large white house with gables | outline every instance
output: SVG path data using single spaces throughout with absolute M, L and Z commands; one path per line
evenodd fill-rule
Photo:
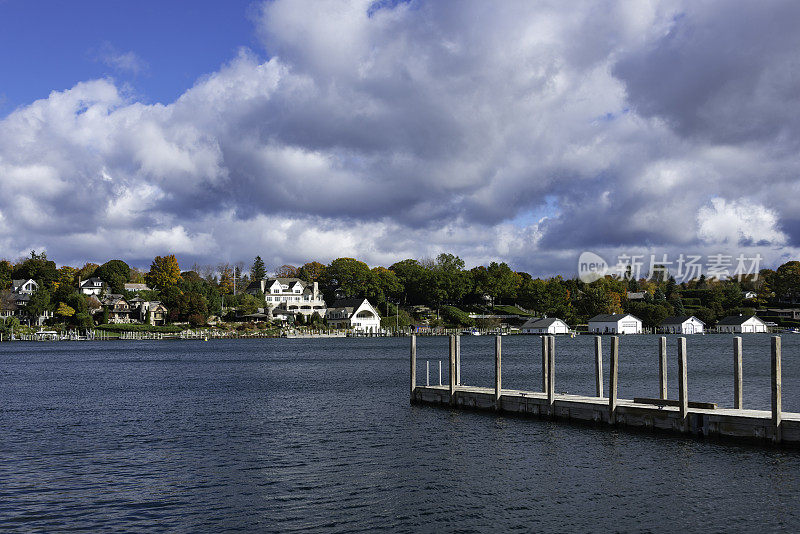
M 590 333 L 611 334 L 638 334 L 642 332 L 642 321 L 636 317 L 630 314 L 600 314 L 588 320 L 588 330 Z
M 351 329 L 358 332 L 371 333 L 377 333 L 380 329 L 380 317 L 377 311 L 369 302 L 366 298 L 358 298 L 337 301 L 331 308 L 327 310 L 326 319 L 329 326 L 340 329 Z
M 92 277 L 86 280 L 79 281 L 79 289 L 81 293 L 85 295 L 96 296 L 100 295 L 106 291 L 107 287 L 105 282 L 101 279 L 97 277 Z
M 317 282 L 309 283 L 297 278 L 287 278 L 279 277 L 254 281 L 248 287 L 246 291 L 251 294 L 262 292 L 265 298 L 267 308 L 271 309 L 280 308 L 309 317 L 315 313 L 325 318 L 327 307 Z

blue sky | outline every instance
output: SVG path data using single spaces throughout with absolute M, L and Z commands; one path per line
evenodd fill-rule
M 143 102 L 172 102 L 202 75 L 216 71 L 220 65 L 234 57 L 239 46 L 257 49 L 252 21 L 249 15 L 252 0 L 171 0 L 167 1 L 73 0 L 0 0 L 0 94 L 4 100 L 0 103 L 0 115 L 5 115 L 17 107 L 48 96 L 51 91 L 67 89 L 81 81 L 108 76 L 121 83 L 129 83 Z M 131 63 L 114 64 L 111 57 L 133 53 L 138 60 L 139 69 L 130 69 Z
M 617 255 L 761 254 L 767 267 L 798 257 L 800 247 L 800 70 L 798 66 L 800 1 L 774 0 L 762 5 L 748 0 L 574 0 L 503 1 L 469 0 L 254 0 L 198 1 L 0 0 L 0 203 L 0 258 L 15 259 L 36 248 L 63 265 L 118 258 L 146 268 L 154 256 L 175 253 L 183 266 L 264 259 L 271 267 L 355 256 L 374 266 L 454 252 L 471 266 L 499 260 L 537 275 L 575 273 L 579 255 L 588 249 L 612 261 Z

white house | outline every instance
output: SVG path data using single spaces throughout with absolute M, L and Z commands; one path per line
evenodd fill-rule
M 739 315 L 726 317 L 717 322 L 716 332 L 727 333 L 765 333 L 768 331 L 767 324 L 762 320 L 755 316 L 743 316 Z
M 639 334 L 642 330 L 642 321 L 636 317 L 630 314 L 600 314 L 588 320 L 588 332 L 593 333 L 622 334 Z
M 149 291 L 151 290 L 146 284 L 140 283 L 124 283 L 124 290 L 131 292 Z
M 569 327 L 563 320 L 556 318 L 530 318 L 521 326 L 521 332 L 524 334 L 568 334 L 570 331 Z
M 28 279 L 26 280 L 22 279 L 20 280 L 12 280 L 12 286 L 11 291 L 16 294 L 23 295 L 31 295 L 38 290 L 38 285 L 36 281 L 32 279 Z
M 662 333 L 689 334 L 702 334 L 704 331 L 705 323 L 693 316 L 678 316 L 676 317 L 670 317 L 666 319 L 661 323 L 659 328 Z
M 339 300 L 330 308 L 327 311 L 326 317 L 328 324 L 334 328 L 345 328 L 354 330 L 359 332 L 374 333 L 380 331 L 380 317 L 377 311 L 369 302 L 366 298 Z
M 92 277 L 88 279 L 83 281 L 79 281 L 79 289 L 82 294 L 87 295 L 93 295 L 97 296 L 104 292 L 106 288 L 106 284 L 100 278 L 96 277 Z
M 264 294 L 267 307 L 273 309 L 273 316 L 276 312 L 275 308 L 280 308 L 309 317 L 316 312 L 321 317 L 325 317 L 327 307 L 317 282 L 309 283 L 297 278 L 285 278 L 284 277 L 253 281 L 245 291 L 253 295 L 259 291 Z

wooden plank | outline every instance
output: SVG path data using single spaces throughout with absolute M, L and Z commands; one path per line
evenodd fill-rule
M 633 400 L 634 403 L 661 406 L 667 406 L 680 407 L 680 401 L 665 399 L 635 397 Z M 717 403 L 688 401 L 688 408 L 701 409 L 708 409 L 715 410 L 719 407 Z

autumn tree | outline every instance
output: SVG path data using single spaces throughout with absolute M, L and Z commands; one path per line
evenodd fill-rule
M 60 302 L 57 307 L 55 313 L 61 317 L 65 319 L 71 317 L 75 314 L 75 309 L 69 306 L 63 302 Z
M 233 267 L 227 263 L 218 264 L 219 280 L 219 289 L 220 293 L 225 295 L 234 293 L 234 277 L 235 276 Z
M 176 285 L 180 278 L 180 268 L 174 255 L 169 255 L 165 256 L 156 256 L 150 266 L 150 270 L 146 276 L 147 283 L 152 288 L 162 290 Z
M 298 268 L 291 265 L 286 264 L 279 267 L 276 271 L 276 277 L 289 278 L 294 278 L 298 277 Z
M 298 278 L 310 283 L 317 281 L 318 282 L 326 266 L 321 263 L 316 261 L 312 261 L 304 264 L 298 271 Z

